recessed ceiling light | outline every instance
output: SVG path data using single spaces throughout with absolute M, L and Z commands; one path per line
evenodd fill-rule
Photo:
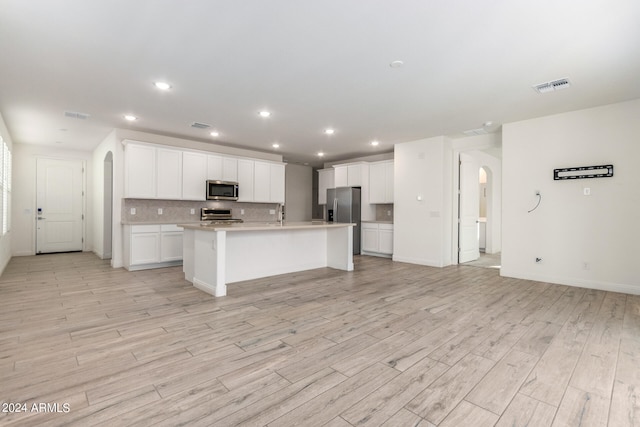
M 136 121 L 138 118 L 136 116 L 130 115 L 124 115 L 124 119 L 128 121 Z
M 215 131 L 210 132 L 210 135 L 213 137 L 217 137 L 219 136 L 219 132 Z
M 399 68 L 403 67 L 404 63 L 404 62 L 400 60 L 396 60 L 394 61 L 393 61 L 389 64 L 391 68 Z
M 274 148 L 278 148 L 281 146 L 277 143 L 273 143 L 272 146 Z
M 483 127 L 491 127 L 493 124 L 493 122 L 491 121 L 487 121 L 483 123 Z
M 262 117 L 266 118 L 270 116 L 272 114 L 268 111 L 264 110 L 262 111 L 261 112 L 260 110 L 259 115 Z
M 335 130 L 331 128 L 326 128 L 328 129 L 325 129 L 324 133 L 328 135 L 333 135 L 335 132 Z
M 168 83 L 160 81 L 157 81 L 153 83 L 156 88 L 162 90 L 169 90 L 172 86 Z
M 322 157 L 324 156 L 324 153 L 323 152 L 319 152 L 318 151 L 317 156 Z
M 379 142 L 377 141 L 373 141 L 369 144 L 373 146 L 378 146 L 379 144 Z

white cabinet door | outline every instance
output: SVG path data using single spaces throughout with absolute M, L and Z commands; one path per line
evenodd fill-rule
M 347 167 L 348 183 L 347 185 L 351 187 L 361 187 L 363 184 L 362 176 L 363 166 L 359 164 L 355 165 L 350 165 Z
M 361 229 L 362 233 L 362 251 L 371 252 L 378 252 L 378 228 L 377 224 L 370 224 L 362 223 Z
M 334 166 L 334 177 L 335 187 L 342 187 L 349 186 L 348 175 L 348 166 Z
M 150 264 L 159 262 L 160 258 L 160 233 L 156 231 L 154 232 L 141 232 L 143 233 L 131 232 L 130 265 Z
M 390 161 L 385 163 L 385 197 L 386 203 L 394 203 L 394 161 Z
M 152 198 L 156 198 L 156 149 L 153 147 L 129 143 L 125 145 L 125 198 L 140 198 L 145 199 Z
M 335 182 L 334 178 L 335 174 L 334 169 L 323 169 L 318 171 L 319 176 L 318 181 L 318 205 L 325 205 L 326 203 L 327 189 L 335 188 Z
M 223 160 L 222 156 L 214 155 L 207 155 L 207 180 L 223 180 Z
M 393 225 L 387 224 L 379 224 L 378 236 L 379 244 L 378 252 L 389 255 L 393 254 Z
M 238 159 L 234 158 L 223 157 L 222 160 L 223 164 L 222 165 L 222 181 L 238 182 Z
M 254 199 L 254 161 L 243 159 L 238 159 L 238 202 L 252 202 Z
M 156 197 L 162 199 L 169 199 L 178 200 L 182 198 L 182 151 L 162 148 L 157 148 L 156 155 L 157 162 L 156 181 Z
M 183 232 L 181 231 L 162 231 L 160 235 L 160 262 L 183 260 Z M 163 225 L 163 230 L 166 227 Z
M 271 184 L 270 177 L 271 165 L 265 162 L 255 161 L 254 164 L 254 194 L 253 201 L 266 203 L 271 201 L 270 198 L 270 190 Z
M 201 153 L 189 152 L 183 152 L 183 171 L 182 194 L 182 199 L 187 200 L 206 200 L 206 193 L 205 184 L 207 176 L 207 155 Z
M 386 180 L 385 163 L 374 163 L 370 165 L 369 193 L 370 197 L 370 203 L 378 203 L 376 204 L 386 203 L 386 185 L 385 178 Z
M 272 203 L 276 203 L 285 204 L 285 164 L 270 164 L 270 200 Z

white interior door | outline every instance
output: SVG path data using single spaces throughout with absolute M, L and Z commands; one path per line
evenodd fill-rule
M 460 190 L 459 197 L 459 263 L 469 262 L 478 259 L 480 255 L 479 248 L 478 230 L 479 210 L 479 164 L 473 157 L 460 152 L 459 179 Z
M 37 159 L 37 212 L 36 253 L 47 253 L 77 251 L 83 251 L 83 160 Z

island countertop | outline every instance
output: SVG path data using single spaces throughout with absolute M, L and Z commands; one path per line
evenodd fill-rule
M 283 223 L 277 222 L 249 222 L 225 224 L 193 223 L 178 224 L 178 226 L 186 229 L 208 231 L 226 231 L 231 232 L 254 231 L 288 230 L 303 229 L 338 228 L 354 226 L 357 224 L 349 223 L 333 223 L 321 221 L 310 221 L 294 222 L 284 221 Z

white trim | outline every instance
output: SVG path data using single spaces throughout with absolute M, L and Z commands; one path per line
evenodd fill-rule
M 640 295 L 640 286 L 627 284 L 609 282 L 593 280 L 589 280 L 574 278 L 553 276 L 537 275 L 515 274 L 511 273 L 506 269 L 503 266 L 500 271 L 500 276 L 526 280 L 535 281 L 568 286 L 594 289 L 611 292 L 616 292 L 628 294 Z

